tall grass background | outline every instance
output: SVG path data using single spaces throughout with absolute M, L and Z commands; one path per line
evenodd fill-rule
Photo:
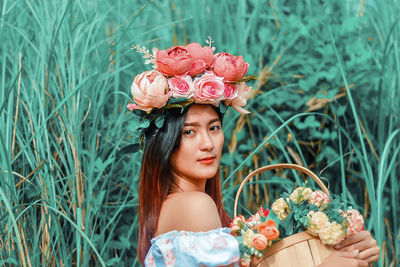
M 376 266 L 398 266 L 400 253 L 399 191 L 400 111 L 400 21 L 400 4 L 399 0 L 293 1 L 260 0 L 234 1 L 179 0 L 171 1 L 118 0 L 112 1 L 2 0 L 0 9 L 0 265 L 29 266 L 139 266 L 136 256 L 137 238 L 137 192 L 141 153 L 122 155 L 117 152 L 132 141 L 128 129 L 138 121 L 126 109 L 131 82 L 136 74 L 151 68 L 140 55 L 131 50 L 133 44 L 164 49 L 172 45 L 198 41 L 204 45 L 208 36 L 212 37 L 217 50 L 243 56 L 251 65 L 249 73 L 260 76 L 252 85 L 255 91 L 247 106 L 252 114 L 244 116 L 230 110 L 223 121 L 226 140 L 221 167 L 224 201 L 227 210 L 232 215 L 233 201 L 239 182 L 251 170 L 264 165 L 280 162 L 293 162 L 306 166 L 318 174 L 334 193 L 341 194 L 348 204 L 361 210 L 366 218 L 366 228 L 371 231 L 381 248 L 381 258 Z M 268 205 L 285 187 L 302 181 L 304 177 L 292 172 L 275 171 L 255 178 L 241 196 L 239 212 L 247 215 L 258 205 Z

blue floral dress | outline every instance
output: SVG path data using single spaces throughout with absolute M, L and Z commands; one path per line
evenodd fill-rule
M 159 235 L 151 240 L 151 246 L 145 258 L 145 266 L 149 267 L 158 266 L 175 267 L 208 266 L 215 266 L 226 265 L 234 263 L 237 267 L 240 255 L 239 250 L 239 245 L 235 237 L 230 234 L 230 228 L 217 228 L 217 229 L 204 232 L 172 231 Z

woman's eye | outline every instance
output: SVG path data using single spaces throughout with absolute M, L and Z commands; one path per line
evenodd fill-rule
M 210 128 L 211 131 L 216 131 L 220 129 L 220 126 L 216 125 L 212 126 Z
M 182 133 L 185 135 L 190 135 L 194 134 L 194 131 L 192 130 L 186 130 Z

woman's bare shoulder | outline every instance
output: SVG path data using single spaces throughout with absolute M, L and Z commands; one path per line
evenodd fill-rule
M 207 204 L 205 205 L 215 206 L 215 203 L 211 197 L 206 193 L 198 191 L 190 191 L 188 192 L 181 192 L 175 193 L 168 195 L 168 196 L 165 202 L 167 204 L 174 204 L 181 203 L 184 205 L 190 204 L 195 205 L 201 204 L 202 205 Z
M 221 227 L 221 223 L 216 205 L 212 198 L 206 193 L 194 191 L 196 192 L 183 192 L 171 194 L 164 202 L 162 206 L 158 223 L 158 228 L 156 232 L 156 235 L 174 230 L 183 231 L 190 231 L 194 232 L 207 231 Z

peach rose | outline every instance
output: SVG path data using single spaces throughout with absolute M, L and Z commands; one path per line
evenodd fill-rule
M 234 84 L 225 82 L 224 85 L 225 85 L 224 96 L 226 100 L 231 100 L 237 97 L 238 95 L 238 90 L 236 85 Z
M 194 90 L 192 78 L 191 77 L 187 75 L 188 76 L 175 76 L 168 79 L 168 84 L 174 98 L 178 98 L 182 97 L 190 99 L 193 95 Z
M 151 71 L 147 71 L 137 75 L 134 79 L 131 87 L 131 91 L 135 104 L 128 105 L 129 110 L 140 109 L 145 111 L 149 111 L 153 108 L 160 108 L 164 106 L 168 100 L 170 96 L 168 93 L 168 86 L 167 79 L 158 71 L 153 70 Z
M 214 57 L 212 48 L 208 46 L 202 47 L 201 46 L 199 43 L 191 43 L 185 46 L 185 47 L 189 52 L 193 59 L 194 60 L 201 60 L 205 63 L 206 67 L 207 68 L 208 68 L 212 65 L 213 61 L 213 57 Z
M 190 76 L 194 77 L 200 74 L 204 73 L 205 69 L 206 69 L 206 65 L 204 61 L 202 60 L 194 60 L 192 64 L 189 73 Z
M 240 81 L 244 76 L 248 70 L 249 64 L 245 62 L 242 56 L 237 57 L 232 55 L 228 53 L 219 53 L 214 56 L 214 60 L 212 65 L 214 73 L 218 76 L 224 77 L 224 80 L 229 81 Z
M 243 107 L 247 104 L 247 100 L 248 100 L 251 94 L 251 87 L 249 87 L 244 83 L 246 82 L 242 82 L 237 85 L 238 89 L 238 96 L 231 101 L 230 103 L 233 108 L 237 111 L 243 114 L 247 114 L 250 113 L 250 112 L 242 108 Z
M 262 250 L 266 248 L 268 243 L 268 239 L 262 234 L 258 234 L 260 233 L 253 235 L 253 244 L 254 248 L 258 250 Z
M 222 100 L 225 88 L 222 77 L 217 77 L 211 72 L 207 72 L 200 77 L 197 77 L 194 81 L 194 87 L 195 91 L 194 98 L 196 103 L 209 103 L 213 102 L 213 104 L 218 104 L 218 101 Z
M 269 240 L 274 240 L 278 238 L 280 233 L 279 234 L 279 230 L 276 227 L 276 222 L 272 220 L 268 220 L 263 223 L 260 223 L 257 227 L 258 232 L 262 234 Z
M 174 46 L 164 50 L 157 50 L 155 54 L 155 59 L 158 71 L 165 75 L 170 76 L 185 74 L 191 69 L 192 64 L 193 60 L 191 56 L 186 48 L 182 46 Z

